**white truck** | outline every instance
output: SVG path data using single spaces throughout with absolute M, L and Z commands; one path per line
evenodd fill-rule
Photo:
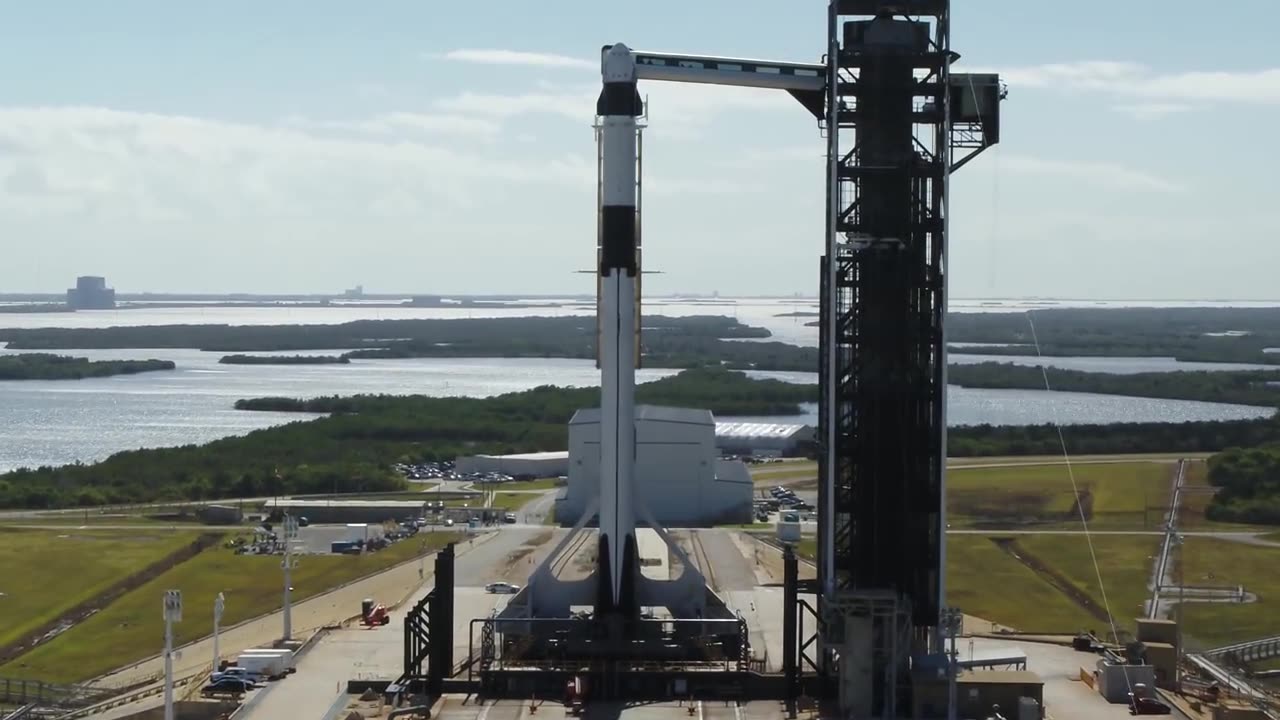
M 242 654 L 277 656 L 281 658 L 285 668 L 288 672 L 292 672 L 296 670 L 296 663 L 294 651 L 284 648 L 255 648 L 246 650 Z
M 278 654 L 257 654 L 253 652 L 244 652 L 237 657 L 236 664 L 247 672 L 269 679 L 278 679 L 287 675 L 289 671 L 288 663 L 284 657 Z

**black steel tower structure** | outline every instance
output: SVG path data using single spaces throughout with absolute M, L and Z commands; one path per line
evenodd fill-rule
M 949 67 L 956 58 L 949 45 L 949 0 L 833 0 L 829 5 L 825 121 L 828 145 L 827 244 L 821 265 L 819 574 L 825 662 L 840 660 L 838 693 L 857 695 L 862 712 L 890 718 L 906 696 L 904 667 L 910 654 L 941 651 L 945 522 L 946 356 L 945 338 L 948 180 L 953 164 L 952 148 L 979 150 L 998 141 L 999 82 L 995 75 L 952 75 Z M 854 655 L 868 655 L 865 687 L 849 688 L 858 672 L 849 667 Z

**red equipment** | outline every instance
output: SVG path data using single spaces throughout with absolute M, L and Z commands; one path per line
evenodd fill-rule
M 362 601 L 360 624 L 368 627 L 383 626 L 389 623 L 390 619 L 390 613 L 384 604 L 376 603 L 371 599 L 366 599 Z

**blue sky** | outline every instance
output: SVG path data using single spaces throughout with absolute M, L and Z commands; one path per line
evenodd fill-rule
M 592 60 L 600 45 L 618 40 L 645 49 L 813 61 L 821 55 L 826 16 L 822 0 L 605 3 L 489 3 L 288 1 L 204 3 L 140 0 L 92 3 L 48 0 L 0 5 L 0 227 L 9 252 L 0 267 L 0 291 L 56 291 L 80 273 L 105 274 L 119 290 L 333 291 L 362 282 L 368 291 L 591 292 L 591 280 L 571 271 L 591 266 L 594 240 L 594 147 L 589 126 L 599 76 Z M 965 69 L 1002 71 L 1010 85 L 1001 144 L 957 174 L 953 187 L 953 295 L 1125 298 L 1275 298 L 1280 255 L 1279 185 L 1266 168 L 1280 160 L 1269 132 L 1280 124 L 1280 65 L 1272 49 L 1280 8 L 1273 0 L 1235 2 L 1228 13 L 1206 13 L 1203 3 L 1087 0 L 1070 4 L 1005 0 L 955 1 L 952 41 Z M 822 141 L 811 118 L 784 95 L 739 89 L 647 84 L 652 117 L 646 136 L 645 248 L 651 292 L 719 290 L 722 294 L 815 292 L 822 223 Z

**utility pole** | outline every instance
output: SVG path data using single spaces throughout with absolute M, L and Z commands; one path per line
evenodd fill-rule
M 1177 643 L 1175 666 L 1174 670 L 1175 676 L 1174 680 L 1175 688 L 1180 689 L 1181 685 L 1178 675 L 1182 660 L 1183 646 L 1183 607 L 1185 603 L 1185 536 L 1178 534 L 1174 537 L 1178 548 L 1178 576 L 1179 596 L 1176 619 L 1177 633 L 1175 638 Z
M 217 672 L 219 668 L 219 660 L 220 656 L 219 647 L 219 642 L 220 622 L 225 606 L 224 594 L 220 592 L 216 597 L 214 603 L 213 646 L 213 667 L 212 672 Z
M 298 533 L 297 519 L 287 514 L 284 517 L 282 530 L 284 543 L 284 554 L 281 564 L 283 571 L 283 640 L 292 640 L 291 605 L 291 570 L 298 564 L 292 553 L 292 545 Z
M 182 618 L 182 598 L 180 590 L 166 590 L 163 601 L 165 628 L 164 664 L 164 720 L 174 720 L 173 675 L 172 657 L 173 653 L 173 631 L 172 626 L 174 622 L 180 622 Z

